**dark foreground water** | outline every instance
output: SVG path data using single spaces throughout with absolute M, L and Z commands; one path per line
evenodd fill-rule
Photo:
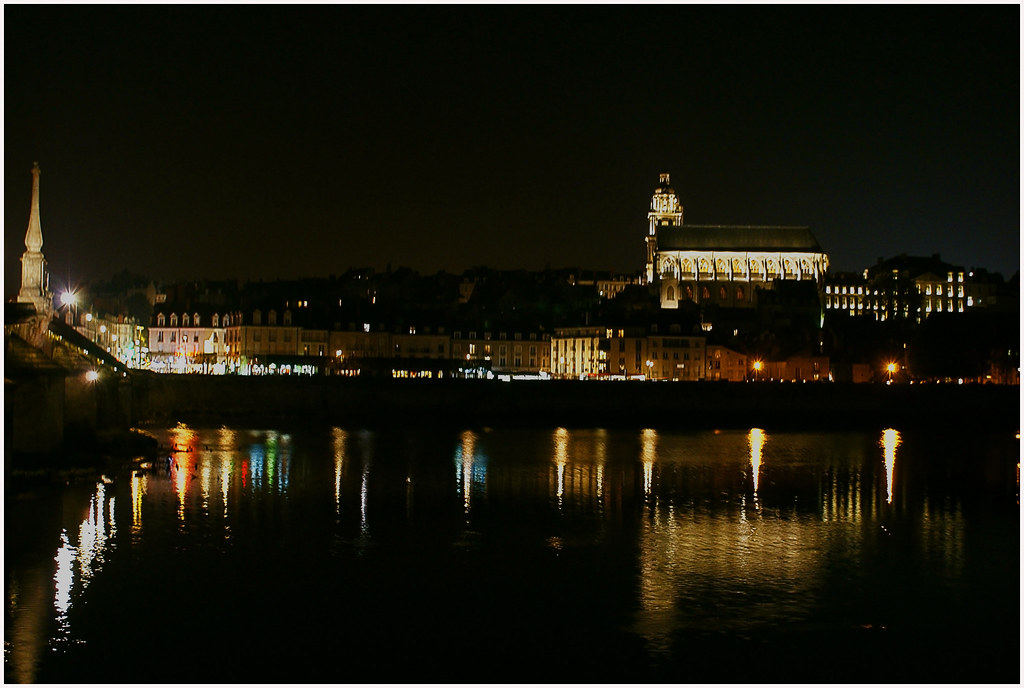
M 932 432 L 795 433 L 568 430 L 307 429 L 302 431 L 174 428 L 156 434 L 166 446 L 181 449 L 151 469 L 8 496 L 5 505 L 5 682 L 805 682 L 1019 682 L 1019 438 L 941 427 Z

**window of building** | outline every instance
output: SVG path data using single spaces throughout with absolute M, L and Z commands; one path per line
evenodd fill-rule
M 271 309 L 268 313 L 268 325 L 277 325 L 277 315 L 276 310 Z
M 212 317 L 211 322 L 213 327 L 218 327 L 219 325 L 219 317 L 216 313 L 212 315 Z
M 170 326 L 173 327 L 177 327 L 178 325 L 178 319 L 177 314 L 172 313 L 170 317 Z
M 184 327 L 189 327 L 190 325 L 190 317 L 187 313 L 182 315 L 182 320 L 181 320 L 183 328 Z
M 283 312 L 283 325 L 291 325 L 292 321 L 292 313 L 289 309 Z
M 710 294 L 708 289 L 707 287 L 703 287 L 701 292 L 701 296 L 702 300 L 706 300 L 710 298 Z
M 162 314 L 158 314 L 157 319 L 157 326 L 160 327 L 164 327 L 166 319 L 165 320 L 165 315 L 161 313 Z
M 164 333 L 162 332 L 158 332 L 157 337 L 157 342 L 161 344 L 164 340 Z
M 474 339 L 478 338 L 476 336 L 477 333 L 474 331 L 470 331 L 468 335 L 469 339 Z
M 675 301 L 675 291 L 672 286 L 668 286 L 666 292 L 666 297 L 668 301 Z
M 176 339 L 176 332 L 172 331 L 170 334 L 170 343 L 175 343 Z
M 198 313 L 193 314 L 193 322 L 195 327 L 199 327 L 200 325 L 200 317 Z
M 261 311 L 257 309 L 258 310 L 254 310 L 252 318 L 254 325 L 260 325 L 262 318 Z
M 740 287 L 736 289 L 736 301 L 740 301 L 744 300 L 745 296 L 745 295 L 744 291 L 742 287 Z

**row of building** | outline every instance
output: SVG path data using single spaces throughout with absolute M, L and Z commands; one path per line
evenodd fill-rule
M 808 227 L 708 225 L 684 225 L 683 207 L 667 173 L 661 175 L 649 208 L 646 270 L 636 275 L 572 271 L 519 272 L 499 275 L 476 268 L 459 277 L 446 274 L 424 279 L 409 271 L 384 276 L 358 270 L 339 278 L 299 281 L 288 286 L 249 284 L 244 294 L 229 282 L 197 292 L 186 285 L 140 287 L 127 296 L 146 306 L 142 317 L 119 306 L 81 308 L 72 299 L 57 306 L 58 316 L 104 350 L 130 366 L 159 372 L 261 374 L 320 372 L 339 375 L 446 376 L 524 376 L 566 378 L 631 378 L 665 380 L 789 380 L 870 379 L 877 363 L 839 371 L 823 356 L 805 355 L 770 361 L 755 359 L 705 336 L 716 317 L 727 323 L 743 320 L 728 312 L 754 314 L 760 307 L 810 310 L 810 321 L 823 324 L 830 313 L 883 321 L 895 319 L 919 323 L 929 315 L 999 305 L 1001 278 L 929 258 L 899 256 L 857 273 L 829 273 L 829 259 Z M 34 167 L 31 211 L 18 301 L 33 304 L 38 313 L 55 311 L 43 254 L 38 205 L 39 169 Z M 640 326 L 624 327 L 617 323 L 638 323 L 626 310 L 602 310 L 602 304 L 623 302 L 626 292 L 643 315 Z

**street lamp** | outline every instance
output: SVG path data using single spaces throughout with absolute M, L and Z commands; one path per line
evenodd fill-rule
M 648 359 L 647 361 L 646 359 L 646 364 L 648 371 L 647 375 L 647 379 L 652 379 L 653 361 Z
M 73 326 L 75 325 L 73 319 L 69 319 L 73 310 L 77 304 L 77 295 L 69 289 L 66 289 L 60 296 L 60 303 L 65 309 L 65 321 L 69 324 Z
M 757 381 L 759 374 L 763 367 L 763 362 L 760 360 L 755 360 L 753 363 L 753 368 L 755 372 L 755 381 Z
M 886 365 L 887 375 L 888 377 L 887 384 L 891 384 L 893 375 L 898 369 L 898 365 L 894 362 L 890 362 Z

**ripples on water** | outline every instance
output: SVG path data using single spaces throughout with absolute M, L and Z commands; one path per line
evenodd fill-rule
M 7 504 L 5 678 L 10 681 L 421 682 L 864 681 L 1011 681 L 1018 671 L 1017 629 L 1019 438 L 905 435 L 892 428 L 876 434 L 733 432 L 680 433 L 558 429 L 445 432 L 402 428 L 386 433 L 340 428 L 314 431 L 177 428 L 159 433 L 170 452 L 150 470 L 127 471 L 109 484 L 73 485 L 46 499 Z M 17 550 L 10 543 L 11 528 L 21 526 Z

